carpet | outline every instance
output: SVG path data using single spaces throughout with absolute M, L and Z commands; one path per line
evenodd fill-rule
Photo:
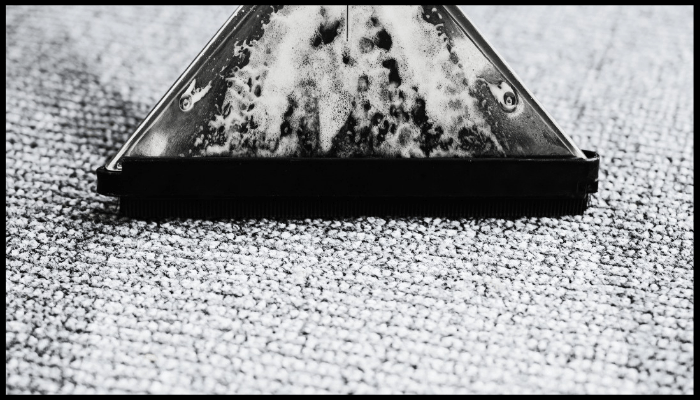
M 384 218 L 202 221 L 198 220 L 136 221 L 117 216 L 117 200 L 96 195 L 94 170 L 111 157 L 234 9 L 228 7 L 6 7 L 6 393 L 694 393 L 694 96 L 693 8 L 687 7 L 464 7 L 467 14 L 578 146 L 602 154 L 600 192 L 584 216 L 559 218 L 481 219 Z

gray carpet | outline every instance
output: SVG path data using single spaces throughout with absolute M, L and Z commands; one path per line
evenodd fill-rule
M 596 150 L 603 155 L 600 193 L 585 216 L 556 219 L 484 220 L 401 219 L 194 221 L 141 222 L 116 217 L 117 200 L 96 195 L 94 170 L 114 154 L 141 120 L 232 11 L 234 7 L 142 8 L 40 8 L 6 7 L 6 391 L 10 393 L 194 392 L 471 393 L 694 393 L 694 231 L 693 8 L 562 8 L 464 7 L 468 14 L 580 148 Z

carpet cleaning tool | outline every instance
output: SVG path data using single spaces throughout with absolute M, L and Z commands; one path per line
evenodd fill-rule
M 599 155 L 581 149 L 558 127 L 457 6 L 242 6 L 234 13 L 161 100 L 111 161 L 97 170 L 99 194 L 119 197 L 121 214 L 137 218 L 178 217 L 336 217 L 370 215 L 467 216 L 553 216 L 584 213 L 591 193 L 597 193 Z

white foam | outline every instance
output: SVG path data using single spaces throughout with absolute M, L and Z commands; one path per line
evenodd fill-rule
M 294 138 L 281 138 L 280 129 L 291 98 L 297 105 L 292 120 L 292 127 L 297 129 L 303 118 L 307 127 L 318 129 L 320 154 L 331 150 L 333 140 L 352 113 L 360 126 L 369 126 L 372 115 L 379 112 L 397 126 L 396 134 L 389 134 L 379 151 L 386 154 L 416 157 L 422 154 L 418 146 L 419 131 L 415 125 L 389 115 L 391 106 L 401 106 L 407 111 L 413 109 L 419 97 L 424 99 L 429 120 L 444 130 L 446 138 L 452 137 L 457 144 L 457 133 L 463 128 L 475 128 L 487 136 L 491 135 L 490 128 L 477 108 L 476 99 L 469 94 L 468 85 L 473 85 L 480 73 L 490 66 L 489 62 L 468 38 L 453 38 L 453 45 L 460 59 L 458 64 L 451 61 L 444 37 L 434 25 L 424 20 L 422 6 L 351 6 L 349 41 L 345 6 L 287 6 L 272 15 L 262 38 L 254 43 L 238 43 L 235 52 L 250 51 L 250 61 L 246 66 L 232 74 L 232 85 L 228 90 L 219 115 L 210 124 L 212 130 L 224 125 L 229 139 L 226 145 L 208 149 L 207 153 L 226 153 L 228 148 L 233 155 L 246 151 L 237 145 L 246 137 L 258 139 L 260 156 L 283 156 L 295 153 L 297 142 Z M 337 37 L 331 42 L 316 47 L 312 45 L 321 25 L 327 27 L 340 20 Z M 391 37 L 393 44 L 390 50 L 378 49 L 362 38 L 374 38 L 381 29 L 385 29 Z M 402 83 L 398 86 L 389 83 L 389 70 L 383 66 L 383 61 L 396 60 Z M 447 150 L 436 150 L 434 156 L 470 155 L 455 145 Z M 240 133 L 239 128 L 252 117 L 258 127 L 246 133 Z M 362 76 L 367 76 L 370 85 L 357 85 Z M 349 64 L 343 63 L 343 56 L 349 54 L 353 61 Z M 368 101 L 372 108 L 367 113 L 361 106 Z M 259 85 L 261 92 L 259 98 L 254 91 Z M 378 21 L 377 27 L 369 21 L 372 17 Z M 403 93 L 403 100 L 398 97 L 399 91 Z

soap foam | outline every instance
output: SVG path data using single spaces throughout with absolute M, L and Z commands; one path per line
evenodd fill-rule
M 345 6 L 286 6 L 272 15 L 260 40 L 237 43 L 233 56 L 239 57 L 246 52 L 250 54 L 248 63 L 241 68 L 234 68 L 227 79 L 229 87 L 218 115 L 209 124 L 210 131 L 225 132 L 226 143 L 208 144 L 202 153 L 209 155 L 289 156 L 294 155 L 359 155 L 352 147 L 362 148 L 365 156 L 433 157 L 438 156 L 472 156 L 473 150 L 460 146 L 459 132 L 478 132 L 480 140 L 486 140 L 499 154 L 503 151 L 480 112 L 471 90 L 479 77 L 491 64 L 467 37 L 448 38 L 441 29 L 423 18 L 424 9 L 419 6 L 352 6 L 349 35 Z M 429 139 L 434 141 L 432 149 L 426 152 L 426 143 Z M 364 138 L 359 132 L 371 132 L 372 139 Z M 360 147 L 363 142 L 372 141 L 372 146 Z

